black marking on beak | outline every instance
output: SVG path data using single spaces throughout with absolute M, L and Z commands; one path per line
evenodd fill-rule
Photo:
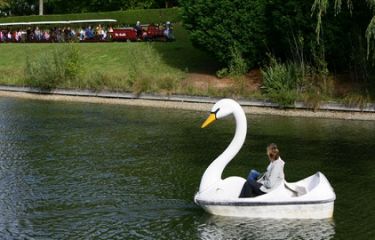
M 215 119 L 217 119 L 216 115 L 217 113 L 220 109 L 219 107 L 216 111 L 210 113 L 215 115 Z

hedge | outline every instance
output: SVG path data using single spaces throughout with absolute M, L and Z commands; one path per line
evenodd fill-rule
M 13 22 L 21 22 L 44 21 L 59 21 L 74 20 L 97 19 L 116 19 L 119 24 L 124 24 L 131 25 L 136 23 L 136 21 L 140 21 L 143 23 L 160 23 L 168 21 L 175 22 L 179 22 L 181 21 L 179 8 L 169 8 L 165 9 L 141 9 L 121 11 L 105 12 L 82 13 L 74 14 L 55 15 L 51 15 L 37 16 L 39 15 L 28 16 L 6 17 L 0 18 L 0 23 Z

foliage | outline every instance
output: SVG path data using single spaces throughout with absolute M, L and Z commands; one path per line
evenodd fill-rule
M 62 83 L 70 81 L 74 81 L 78 79 L 80 72 L 82 68 L 82 63 L 79 57 L 79 52 L 76 48 L 71 45 L 67 45 L 63 47 L 65 48 L 55 49 L 51 52 L 44 53 L 38 56 L 27 56 L 25 72 L 26 80 L 26 84 L 34 87 L 38 87 L 44 89 L 50 89 L 58 87 Z
M 240 77 L 244 75 L 247 71 L 248 69 L 247 64 L 245 60 L 237 48 L 231 48 L 230 51 L 231 52 L 231 56 L 228 68 L 223 68 L 217 71 L 216 74 L 219 78 L 228 77 L 226 76 L 237 78 L 235 77 Z
M 357 93 L 353 92 L 348 95 L 343 99 L 344 103 L 350 107 L 357 107 L 361 109 L 362 110 L 365 108 L 370 101 L 370 97 L 366 94 L 361 93 Z
M 248 69 L 247 64 L 241 53 L 238 49 L 239 48 L 232 48 L 230 49 L 231 53 L 231 59 L 229 63 L 229 74 L 233 76 L 240 76 L 246 73 Z
M 265 9 L 266 1 L 260 0 L 191 0 L 181 1 L 183 8 L 183 19 L 186 27 L 191 33 L 191 38 L 194 44 L 202 49 L 206 50 L 219 59 L 225 66 L 229 66 L 231 62 L 235 61 L 232 53 L 234 49 L 239 53 L 235 55 L 241 55 L 246 63 L 247 67 L 254 67 L 262 60 L 266 45 L 265 40 L 265 32 L 266 26 L 264 13 Z
M 11 0 L 0 0 L 0 9 L 6 8 L 9 7 L 10 1 Z
M 132 61 L 130 64 L 129 74 L 130 76 L 129 80 L 131 89 L 137 94 L 144 92 L 161 92 L 165 91 L 168 94 L 172 92 L 177 88 L 177 84 L 181 81 L 183 77 L 183 73 L 175 70 L 169 67 L 162 64 L 163 60 L 160 54 L 153 48 L 151 44 L 145 44 L 143 48 L 134 49 L 131 54 L 132 56 Z
M 144 23 L 158 23 L 167 21 L 176 22 L 180 22 L 179 9 L 175 8 L 171 8 L 167 9 L 138 9 L 123 11 L 86 13 L 74 14 L 57 15 L 33 16 L 22 16 L 14 17 L 0 18 L 0 22 L 18 22 L 41 21 L 52 21 L 69 20 L 100 19 L 107 18 L 116 19 L 119 24 L 134 24 L 138 20 Z
M 44 2 L 44 8 L 46 14 L 53 14 L 76 13 L 88 12 L 105 11 L 112 11 L 134 9 L 140 9 L 161 8 L 169 6 L 174 6 L 178 5 L 178 0 L 170 0 L 166 1 L 162 0 L 89 0 L 72 0 L 68 1 L 64 0 L 49 0 Z M 4 0 L 0 2 L 0 9 L 5 10 L 9 10 L 12 14 L 17 16 L 21 15 L 25 15 L 36 14 L 38 10 L 39 5 L 38 1 L 34 0 Z M 7 5 L 1 3 L 3 2 L 7 2 Z
M 223 68 L 221 69 L 220 69 L 216 72 L 216 76 L 219 78 L 223 78 L 228 76 L 229 74 L 228 68 Z
M 325 63 L 326 69 L 335 72 L 364 70 L 363 63 L 362 49 L 366 46 L 365 32 L 367 28 L 367 36 L 375 35 L 375 31 L 369 30 L 368 24 L 373 15 L 366 1 L 343 1 L 336 0 L 336 9 L 328 7 L 329 0 L 308 0 L 301 2 L 301 0 L 280 0 L 266 1 L 248 0 L 239 2 L 222 0 L 218 1 L 188 0 L 182 3 L 183 19 L 194 43 L 219 59 L 223 65 L 223 69 L 216 73 L 221 78 L 230 74 L 229 66 L 233 60 L 231 49 L 236 49 L 246 62 L 248 68 L 265 64 L 267 60 L 265 52 L 270 52 L 282 61 L 295 61 L 300 56 L 310 63 Z M 304 46 L 303 51 L 296 54 L 295 50 L 292 46 L 301 40 Z M 344 2 L 349 6 L 338 13 L 339 9 Z M 375 42 L 367 40 L 370 46 Z
M 284 89 L 286 90 L 299 89 L 302 85 L 304 79 L 303 78 L 302 69 L 295 63 L 291 62 L 285 63 L 281 63 L 272 58 L 271 61 L 270 66 L 266 67 L 262 72 L 264 79 L 264 85 L 268 91 L 271 89 L 276 90 L 280 90 Z
M 371 11 L 371 19 L 368 23 L 366 32 L 367 46 L 367 54 L 368 58 L 372 51 L 372 55 L 375 59 L 375 45 L 372 43 L 375 39 L 375 0 L 357 1 L 347 0 L 346 2 L 347 8 L 351 14 L 355 11 L 361 12 L 361 4 L 363 8 L 364 2 L 367 2 L 366 6 L 367 10 Z M 332 2 L 333 0 L 315 0 L 312 9 L 312 13 L 316 15 L 317 20 L 316 27 L 317 40 L 319 41 L 322 30 L 322 17 L 327 14 L 327 10 L 329 6 L 329 2 Z M 342 7 L 343 3 L 342 0 L 334 0 L 334 10 L 335 16 L 342 11 Z M 359 9 L 357 8 L 359 5 Z
M 21 15 L 35 14 L 37 10 L 37 1 L 31 0 L 9 0 L 7 5 L 2 7 L 3 10 L 7 11 L 11 14 L 23 14 Z
M 317 36 L 317 40 L 319 43 L 321 30 L 322 21 L 322 17 L 325 13 L 326 14 L 329 2 L 329 0 L 314 0 L 314 2 L 311 9 L 313 10 L 310 10 L 314 13 L 316 12 L 317 22 L 316 31 L 315 29 Z M 342 8 L 341 7 L 341 0 L 336 1 L 334 2 L 340 2 L 340 3 L 336 9 Z
M 283 106 L 287 106 L 293 104 L 297 97 L 297 92 L 301 89 L 304 79 L 303 72 L 301 68 L 298 64 L 291 62 L 286 63 L 282 63 L 278 62 L 275 58 L 271 57 L 270 65 L 261 70 L 263 77 L 263 87 L 264 85 L 266 95 Z
M 116 44 L 114 45 L 126 47 L 126 55 L 127 61 L 122 61 L 118 62 L 120 69 L 114 68 L 109 65 L 119 57 L 118 52 L 122 52 L 123 48 L 114 47 L 107 44 L 101 44 L 101 49 L 97 50 L 103 55 L 96 55 L 96 58 L 90 58 L 86 51 L 96 49 L 99 47 L 97 43 L 92 45 L 86 44 L 82 45 L 76 44 L 59 44 L 55 46 L 55 49 L 28 57 L 25 69 L 25 85 L 47 89 L 52 89 L 57 87 L 74 88 L 87 88 L 95 90 L 109 89 L 113 90 L 132 91 L 138 94 L 145 92 L 159 92 L 170 93 L 175 91 L 179 83 L 184 76 L 184 72 L 164 64 L 161 54 L 154 48 L 152 43 L 134 43 L 133 47 L 128 44 Z M 105 48 L 110 48 L 109 51 L 101 51 Z M 105 68 L 103 68 L 103 61 L 107 63 Z M 111 57 L 107 56 L 110 52 L 114 55 Z M 84 63 L 81 59 L 85 59 Z
M 303 52 L 299 52 L 300 56 L 305 55 L 307 58 L 310 53 L 308 48 L 311 42 L 315 42 L 314 27 L 314 21 L 309 15 L 313 1 L 314 0 L 305 0 L 302 5 L 300 0 L 290 0 L 286 1 L 282 0 L 274 0 L 272 1 L 268 1 L 265 12 L 266 16 L 266 22 L 267 50 L 274 55 L 283 60 L 287 59 L 291 59 L 295 60 L 296 54 L 296 46 L 303 44 L 304 46 Z
M 319 63 L 306 61 L 306 59 L 301 58 L 297 61 L 288 61 L 284 63 L 277 61 L 271 54 L 270 59 L 270 63 L 262 69 L 263 81 L 263 86 L 265 95 L 282 106 L 290 106 L 298 99 L 303 100 L 307 106 L 309 106 L 314 109 L 318 107 L 321 101 L 333 96 L 333 83 L 332 78 L 328 77 L 328 73 L 325 62 L 322 57 L 318 57 Z

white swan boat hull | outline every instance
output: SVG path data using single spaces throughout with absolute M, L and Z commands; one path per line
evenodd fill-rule
M 236 217 L 259 218 L 270 218 L 279 219 L 283 218 L 292 219 L 322 219 L 331 218 L 333 215 L 334 205 L 334 201 L 325 202 L 299 203 L 295 203 L 291 202 L 290 204 L 275 203 L 275 205 L 269 205 L 262 203 L 250 203 L 246 205 L 239 205 L 235 203 L 227 203 L 221 204 L 198 201 L 198 204 L 206 211 L 211 214 L 215 215 Z
M 320 171 L 314 175 L 295 183 L 288 183 L 286 182 L 271 192 L 257 197 L 251 198 L 226 197 L 221 194 L 219 188 L 207 190 L 207 193 L 197 193 L 194 200 L 200 206 L 209 213 L 216 215 L 237 217 L 260 218 L 274 218 L 305 219 L 323 219 L 333 217 L 335 194 L 326 177 Z M 233 193 L 238 192 L 238 196 L 245 180 L 237 177 L 236 180 L 231 182 Z

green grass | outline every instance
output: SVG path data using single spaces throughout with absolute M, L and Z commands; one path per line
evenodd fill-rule
M 56 15 L 32 16 L 28 16 L 6 17 L 0 18 L 0 23 L 11 22 L 19 22 L 42 21 L 55 21 L 74 20 L 97 19 L 108 19 L 108 18 L 117 20 L 119 24 L 125 24 L 134 25 L 138 20 L 144 23 L 162 23 L 168 21 L 175 22 L 179 22 L 181 21 L 179 9 L 177 8 L 169 8 L 167 9 L 141 9 L 121 11 L 105 12 L 86 13 L 72 14 Z
M 23 85 L 32 85 L 30 81 L 24 82 L 28 77 L 25 72 L 26 68 L 26 57 L 29 58 L 30 63 L 36 63 L 42 65 L 49 60 L 52 61 L 54 55 L 65 51 L 68 45 L 73 47 L 78 53 L 80 61 L 81 75 L 74 81 L 63 81 L 56 87 L 73 88 L 83 88 L 100 89 L 123 90 L 125 91 L 132 90 L 133 84 L 136 92 L 155 90 L 155 86 L 151 86 L 151 82 L 153 83 L 168 77 L 178 81 L 184 78 L 185 72 L 173 66 L 168 65 L 163 59 L 163 55 L 154 48 L 155 44 L 143 43 L 89 43 L 86 44 L 9 44 L 1 45 L 0 50 L 5 58 L 0 60 L 0 79 L 0 84 Z M 41 70 L 36 73 L 42 75 L 51 75 L 46 71 Z M 150 86 L 142 86 L 146 84 Z
M 61 44 L 57 43 L 29 44 L 0 44 L 0 84 L 23 86 L 30 86 L 30 80 L 35 79 L 40 75 L 48 75 L 54 77 L 54 72 L 43 66 L 56 55 L 61 54 L 71 47 L 78 52 L 80 73 L 78 77 L 64 81 L 54 81 L 57 87 L 70 88 L 87 88 L 99 90 L 104 89 L 124 91 L 143 92 L 181 92 L 181 83 L 189 72 L 214 74 L 218 67 L 217 62 L 205 53 L 193 47 L 189 39 L 188 32 L 179 23 L 175 27 L 176 42 L 143 42 L 121 43 L 112 42 L 106 43 L 81 43 Z M 27 71 L 27 58 L 34 68 L 40 66 L 39 70 L 35 71 L 36 76 L 30 76 L 30 71 Z M 49 68 L 54 68 L 52 64 Z

